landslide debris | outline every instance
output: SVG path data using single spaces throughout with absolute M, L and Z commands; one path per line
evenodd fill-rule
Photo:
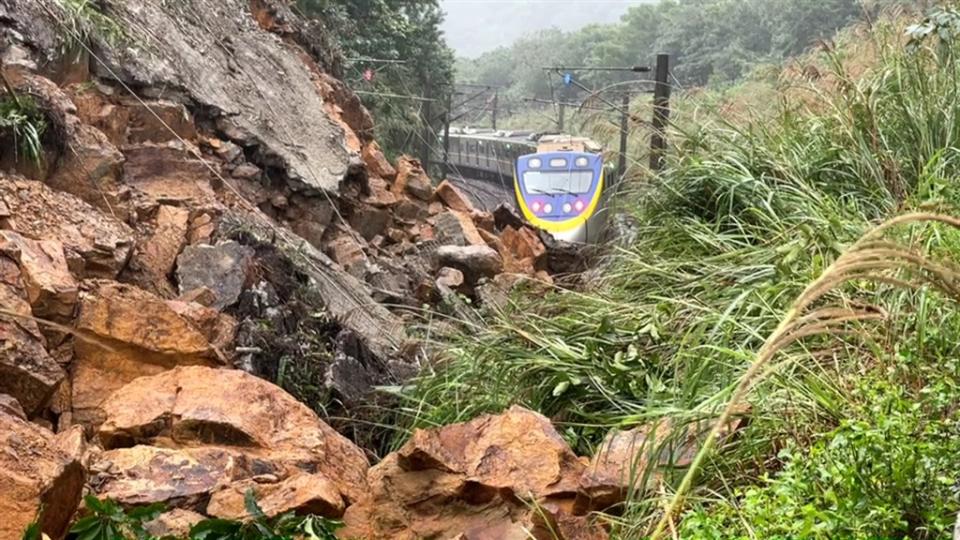
M 524 527 L 585 531 L 599 539 L 605 533 L 565 506 L 534 517 L 525 503 L 575 499 L 586 461 L 574 456 L 545 419 L 522 409 L 416 436 L 407 447 L 368 471 L 374 441 L 350 427 L 353 443 L 316 415 L 321 410 L 348 417 L 370 405 L 375 386 L 399 384 L 416 374 L 426 353 L 407 329 L 424 304 L 468 318 L 463 299 L 501 299 L 517 282 L 551 283 L 551 252 L 534 230 L 504 208 L 495 213 L 478 211 L 450 183 L 435 184 L 418 161 L 406 156 L 391 164 L 372 137 L 372 120 L 355 95 L 335 77 L 340 61 L 320 23 L 300 21 L 281 0 L 108 1 L 89 5 L 120 31 L 108 39 L 56 0 L 0 0 L 0 68 L 14 95 L 30 96 L 50 122 L 39 165 L 0 149 L 0 394 L 0 459 L 12 460 L 0 475 L 0 536 L 16 535 L 42 506 L 41 528 L 53 538 L 61 538 L 78 505 L 81 488 L 130 508 L 159 501 L 175 510 L 154 525 L 176 531 L 204 516 L 244 517 L 243 496 L 252 489 L 270 516 L 292 510 L 348 519 L 349 526 L 379 539 L 421 530 L 488 538 Z M 386 524 L 371 513 L 381 504 L 407 521 Z M 415 501 L 420 489 L 439 496 L 425 506 Z M 86 30 L 82 36 L 71 34 L 71 19 Z

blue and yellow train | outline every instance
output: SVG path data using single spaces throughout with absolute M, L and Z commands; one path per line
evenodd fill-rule
M 529 222 L 561 240 L 576 242 L 597 242 L 605 227 L 606 212 L 604 162 L 601 147 L 589 139 L 564 135 L 539 135 L 526 132 L 476 132 L 466 133 L 458 130 L 450 134 L 449 162 L 455 168 L 468 170 L 469 174 L 503 182 L 507 179 L 512 182 L 518 209 Z

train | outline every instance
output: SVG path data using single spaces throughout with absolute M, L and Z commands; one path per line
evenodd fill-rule
M 607 196 L 604 159 L 601 146 L 588 138 L 561 134 L 545 134 L 528 131 L 497 131 L 490 129 L 451 128 L 448 140 L 448 166 L 461 175 L 511 185 L 516 207 L 531 224 L 549 233 L 556 239 L 572 242 L 593 243 L 598 241 L 606 228 Z

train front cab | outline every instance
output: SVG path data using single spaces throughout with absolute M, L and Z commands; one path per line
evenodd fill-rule
M 575 242 L 593 242 L 597 240 L 603 228 L 604 171 L 602 155 L 598 153 L 571 151 L 537 152 L 520 156 L 516 164 L 515 191 L 517 206 L 528 221 L 560 240 Z

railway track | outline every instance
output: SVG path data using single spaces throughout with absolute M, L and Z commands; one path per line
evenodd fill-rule
M 468 197 L 476 209 L 491 211 L 501 204 L 505 204 L 511 207 L 515 207 L 515 198 L 512 183 L 504 181 L 503 183 L 454 175 L 449 175 L 448 180 L 452 183 Z

